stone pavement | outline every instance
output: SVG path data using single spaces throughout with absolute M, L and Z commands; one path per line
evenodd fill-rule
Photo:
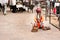
M 26 12 L 20 13 L 21 12 L 17 13 L 12 13 L 9 11 L 8 11 L 6 16 L 5 17 L 1 11 L 0 14 L 0 40 L 60 40 L 60 31 L 51 25 L 50 25 L 48 20 L 46 21 L 44 21 L 44 25 L 52 27 L 51 28 L 51 30 L 45 31 L 39 29 L 38 32 L 31 32 L 32 26 L 33 20 L 34 22 L 34 17 L 36 14 L 35 9 L 37 8 L 34 8 L 34 13 L 30 13 Z M 9 9 L 8 8 L 8 10 L 9 10 Z M 44 12 L 43 11 L 43 13 L 44 13 Z
M 50 26 L 51 28 L 51 30 L 46 31 L 40 30 L 37 32 L 31 32 L 32 26 L 32 22 L 35 15 L 35 13 L 29 13 L 23 12 L 25 13 L 14 13 L 8 12 L 8 14 L 6 16 L 2 15 L 2 12 L 0 12 L 0 40 L 60 40 L 60 31 L 51 25 L 50 25 L 48 21 L 45 21 L 44 24 Z

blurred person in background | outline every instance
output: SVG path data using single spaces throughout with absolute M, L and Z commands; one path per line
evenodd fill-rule
M 52 4 L 52 10 L 54 7 L 54 3 L 55 5 L 56 0 L 50 0 Z
M 49 15 L 50 12 L 50 0 L 45 1 L 47 2 L 47 11 Z
M 10 4 L 9 2 L 10 7 L 10 11 L 12 11 L 14 14 L 16 11 L 16 0 L 10 0 Z M 11 9 L 12 9 L 13 10 L 11 10 Z
M 55 9 L 56 7 L 56 15 L 58 16 L 58 20 L 59 20 L 60 14 L 60 3 L 58 2 L 56 2 L 54 6 Z
M 8 0 L 0 0 L 1 2 L 3 14 L 6 15 L 7 8 Z
M 1 12 L 2 5 L 1 4 L 1 0 L 0 1 L 0 10 Z

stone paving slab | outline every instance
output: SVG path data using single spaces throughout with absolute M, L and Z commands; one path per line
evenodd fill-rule
M 59 29 L 57 29 L 51 25 L 47 23 L 49 22 L 47 21 L 43 22 L 47 25 L 50 25 L 51 29 L 52 30 L 47 31 L 39 30 L 40 31 L 33 33 L 35 32 L 31 32 L 32 26 L 31 22 L 32 22 L 35 15 L 36 14 L 32 13 L 34 14 L 30 13 L 31 14 L 27 13 L 20 14 L 16 14 L 10 13 L 12 14 L 7 14 L 6 16 L 0 15 L 0 40 L 60 40 L 60 31 L 57 30 Z
M 50 26 L 51 29 L 52 30 L 44 31 L 39 29 L 38 32 L 31 32 L 32 26 L 32 24 L 34 17 L 36 14 L 35 13 L 37 12 L 33 13 L 28 13 L 26 12 L 22 13 L 18 12 L 20 13 L 15 13 L 7 12 L 7 15 L 6 16 L 2 15 L 2 12 L 0 12 L 0 40 L 60 40 L 60 31 L 48 23 L 50 22 L 48 21 L 44 21 L 44 25 L 49 26 Z

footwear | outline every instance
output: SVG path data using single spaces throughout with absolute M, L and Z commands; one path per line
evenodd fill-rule
M 2 14 L 5 15 L 7 14 Z
M 42 27 L 37 28 L 40 29 L 42 29 Z

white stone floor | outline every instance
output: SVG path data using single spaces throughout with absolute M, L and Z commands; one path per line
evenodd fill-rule
M 60 31 L 48 23 L 48 21 L 45 21 L 45 24 L 50 26 L 51 28 L 51 30 L 46 31 L 40 30 L 37 32 L 31 32 L 32 26 L 32 24 L 31 24 L 35 15 L 34 13 L 9 13 L 5 16 L 1 14 L 0 17 L 0 40 L 60 40 Z
M 51 30 L 45 31 L 39 29 L 39 31 L 37 32 L 31 32 L 33 19 L 34 19 L 35 13 L 26 13 L 28 12 L 20 13 L 15 13 L 7 12 L 7 14 L 8 15 L 4 16 L 1 11 L 0 14 L 0 40 L 60 40 L 60 31 L 56 28 L 53 26 L 49 24 L 48 20 L 44 22 L 45 25 L 50 26 Z

